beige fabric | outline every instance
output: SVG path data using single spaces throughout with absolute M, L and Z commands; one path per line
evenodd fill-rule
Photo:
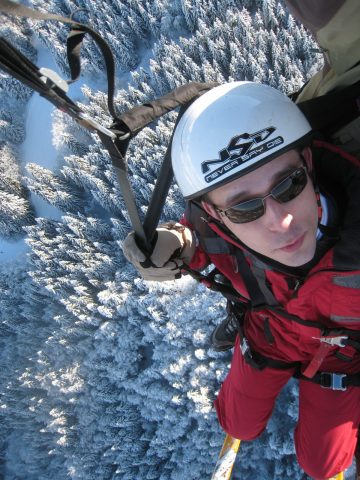
M 325 74 L 323 69 L 316 73 L 309 81 L 299 95 L 296 101 L 298 103 L 323 95 L 335 89 L 351 85 L 360 80 L 360 64 L 358 66 L 339 76 L 335 71 L 331 69 Z
M 333 70 L 339 75 L 343 74 L 360 61 L 360 5 L 359 0 L 347 0 L 340 8 L 326 26 L 325 26 L 317 32 L 317 40 L 320 46 L 325 50 L 328 63 Z
M 122 245 L 124 255 L 135 267 L 140 274 L 145 280 L 152 281 L 162 281 L 173 280 L 180 277 L 181 273 L 181 265 L 190 263 L 195 250 L 195 240 L 190 229 L 178 223 L 168 223 L 157 228 L 157 240 L 153 251 L 150 257 L 151 262 L 155 265 L 145 268 L 141 265 L 146 259 L 145 254 L 140 250 L 135 241 L 135 235 L 133 231 L 127 236 Z

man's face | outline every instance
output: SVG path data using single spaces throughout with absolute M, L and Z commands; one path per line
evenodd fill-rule
M 288 266 L 300 266 L 310 261 L 314 256 L 316 245 L 316 236 L 318 221 L 318 209 L 316 197 L 312 182 L 309 177 L 304 190 L 295 198 L 286 203 L 279 203 L 271 196 L 265 199 L 265 212 L 260 218 L 247 223 L 237 224 L 230 221 L 225 215 L 218 212 L 215 207 L 224 210 L 241 202 L 258 197 L 264 197 L 283 179 L 303 164 L 299 152 L 291 150 L 252 172 L 212 191 L 207 195 L 208 201 L 202 204 L 207 212 L 221 222 L 242 242 L 254 251 Z M 310 149 L 305 149 L 303 153 L 309 172 L 312 166 Z

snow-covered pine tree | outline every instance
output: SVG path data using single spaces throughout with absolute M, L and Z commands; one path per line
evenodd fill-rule
M 32 224 L 34 220 L 33 211 L 30 209 L 28 199 L 6 191 L 0 190 L 0 235 L 6 239 L 13 239 L 23 234 L 23 227 Z
M 0 23 L 0 35 L 12 45 L 19 49 L 21 53 L 34 62 L 36 61 L 36 50 L 31 42 L 31 31 L 27 20 L 18 18 L 7 17 Z M 32 94 L 31 89 L 21 83 L 8 74 L 1 70 L 0 73 L 0 97 L 2 100 L 10 97 L 26 104 Z
M 76 192 L 76 187 L 72 184 L 63 180 L 51 171 L 35 164 L 27 164 L 27 171 L 33 176 L 26 178 L 28 188 L 34 193 L 38 195 L 60 210 L 66 212 L 73 212 L 84 211 L 85 203 L 80 191 Z

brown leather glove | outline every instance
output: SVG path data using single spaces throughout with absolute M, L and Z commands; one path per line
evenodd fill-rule
M 122 245 L 124 255 L 135 267 L 140 274 L 145 280 L 152 281 L 164 281 L 173 280 L 181 277 L 181 265 L 190 263 L 195 250 L 195 239 L 192 231 L 188 228 L 178 223 L 171 222 L 158 226 L 156 241 L 154 248 L 150 256 L 146 256 L 136 243 L 135 238 L 135 234 L 133 231 L 127 236 Z M 147 259 L 151 261 L 144 266 L 144 263 Z

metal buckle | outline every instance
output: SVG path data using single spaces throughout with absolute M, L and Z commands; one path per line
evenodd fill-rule
M 240 349 L 244 358 L 247 354 L 250 358 L 252 357 L 250 347 L 248 343 L 246 338 L 244 336 L 240 344 Z
M 321 372 L 320 384 L 322 388 L 329 388 L 335 391 L 346 391 L 347 387 L 343 385 L 343 379 L 348 375 L 344 374 L 340 374 L 328 372 Z M 330 385 L 324 385 L 323 383 L 323 379 L 325 375 L 329 375 L 330 377 Z
M 50 69 L 43 67 L 39 69 L 39 73 L 43 76 L 39 78 L 46 84 L 50 83 L 49 82 L 53 84 L 59 88 L 65 93 L 67 93 L 69 89 L 69 86 L 66 80 L 62 79 L 58 73 Z
M 332 346 L 345 347 L 347 343 L 345 342 L 348 340 L 348 336 L 336 336 L 334 337 L 311 337 L 320 341 L 321 342 L 326 343 Z

